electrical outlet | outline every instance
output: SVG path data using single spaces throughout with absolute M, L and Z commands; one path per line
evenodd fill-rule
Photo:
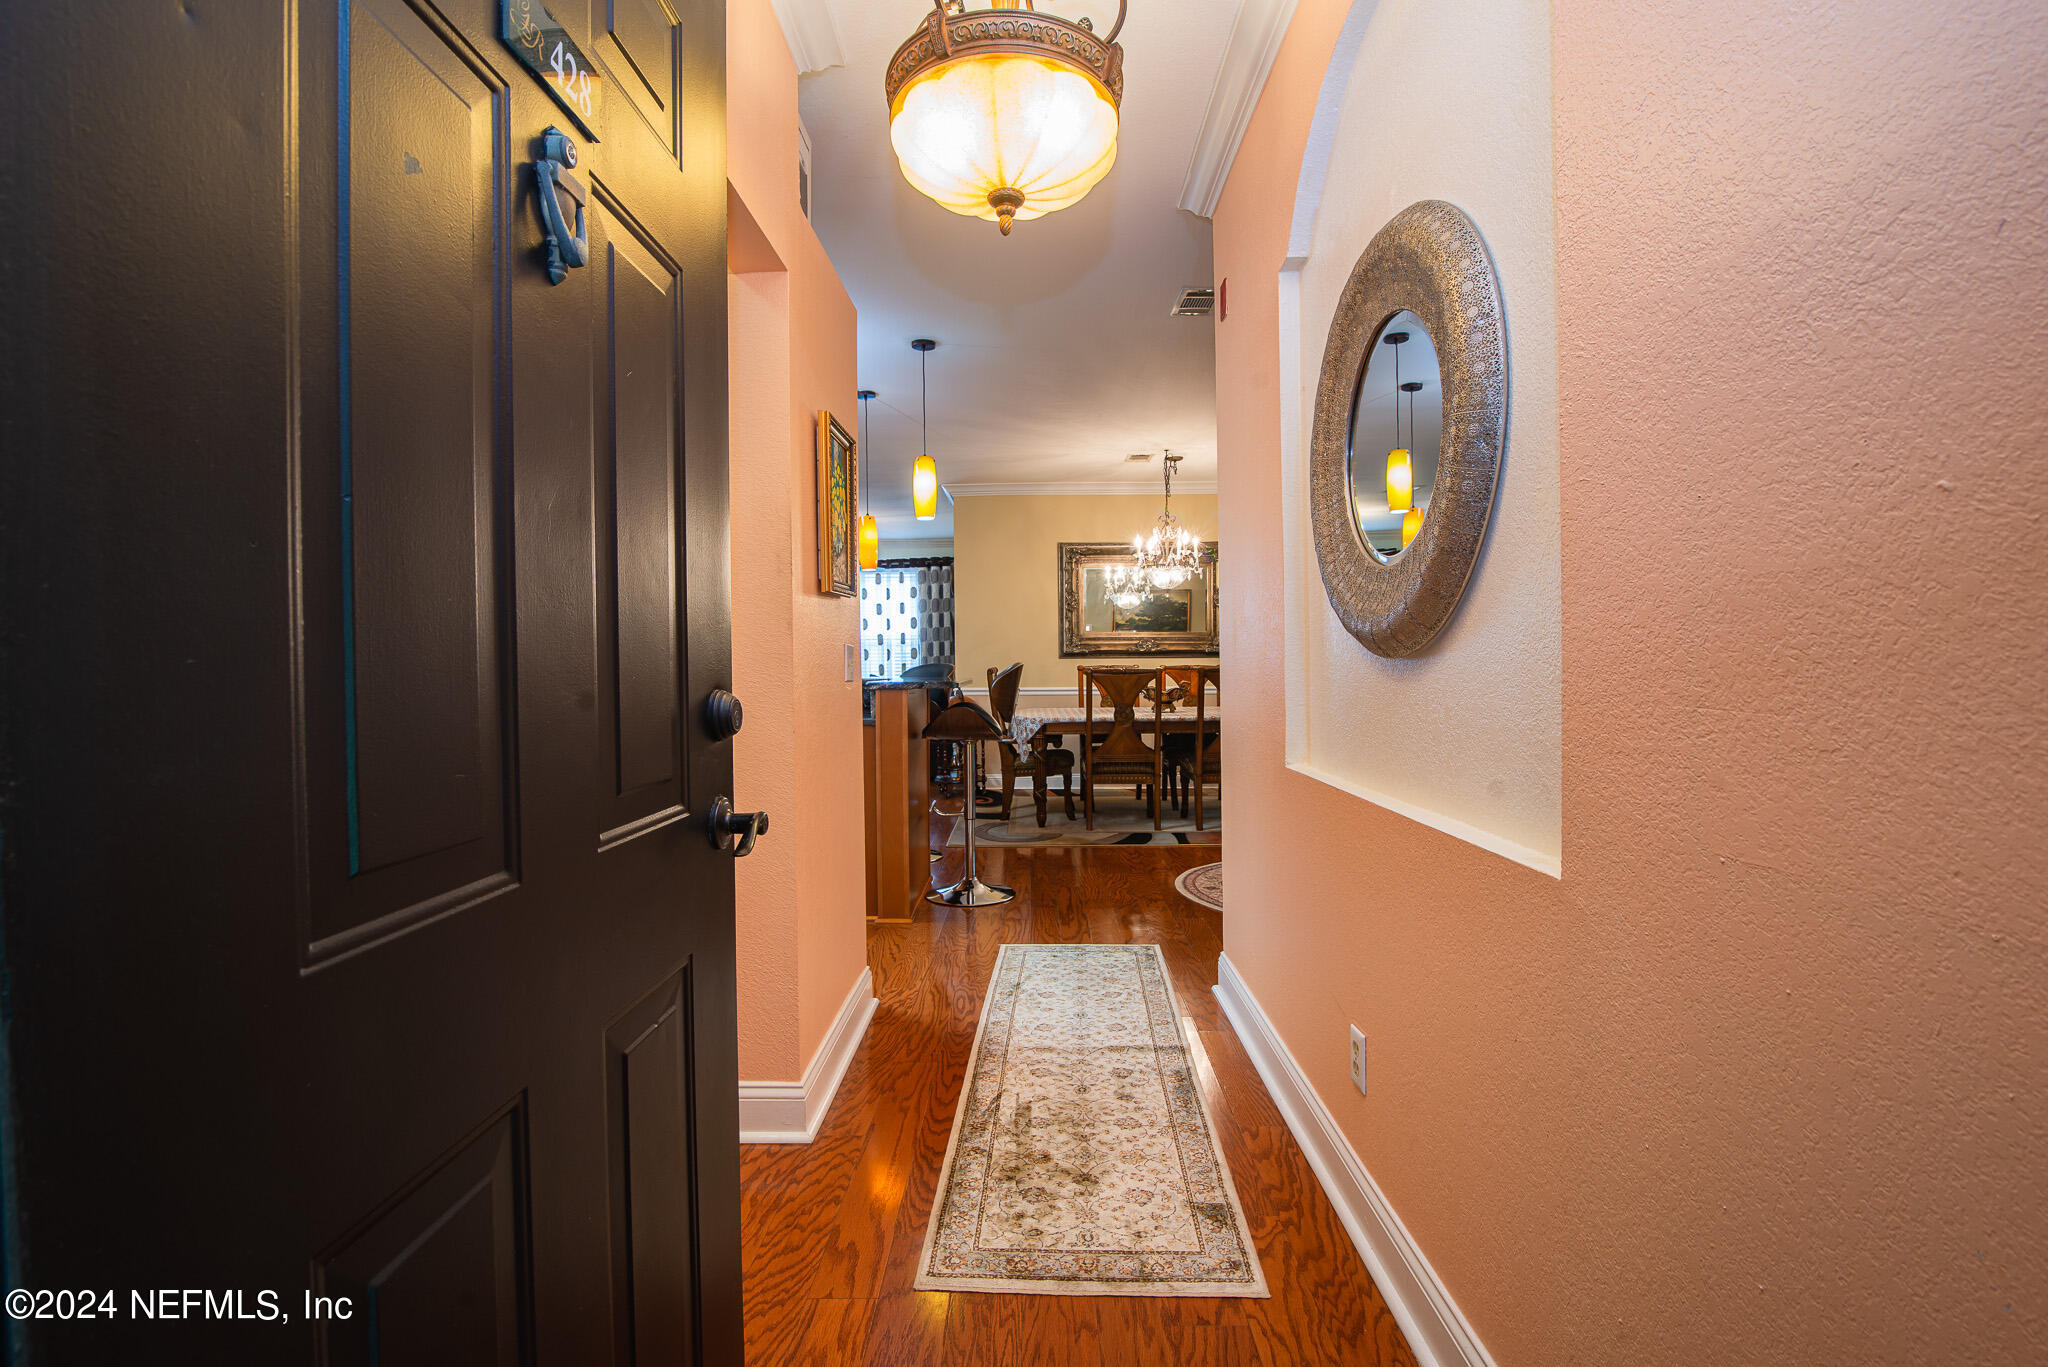
M 858 670 L 857 647 L 848 643 L 844 648 L 844 682 L 854 682 L 858 680 Z
M 1350 1073 L 1354 1085 L 1361 1095 L 1365 1095 L 1367 1091 L 1366 1065 L 1367 1067 L 1366 1037 L 1354 1024 L 1350 1029 Z

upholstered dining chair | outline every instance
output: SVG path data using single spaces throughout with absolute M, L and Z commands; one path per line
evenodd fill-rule
M 1081 681 L 1084 711 L 1082 746 L 1083 797 L 1087 829 L 1094 830 L 1095 792 L 1097 782 L 1135 783 L 1141 796 L 1149 789 L 1155 831 L 1162 827 L 1160 786 L 1163 778 L 1163 718 L 1164 672 L 1156 667 L 1102 666 L 1083 668 Z M 1096 740 L 1095 702 L 1098 692 L 1112 710 L 1107 732 Z M 1152 696 L 1151 743 L 1144 738 L 1144 725 L 1137 717 L 1137 706 L 1149 688 Z
M 1034 749 L 1021 749 L 1014 738 L 1013 724 L 1022 668 L 1021 661 L 1001 670 L 991 667 L 988 671 L 989 710 L 1007 736 L 998 745 L 1001 779 L 1001 818 L 1007 822 L 1011 816 L 1015 778 L 1023 774 L 1032 778 L 1036 822 L 1041 829 L 1047 822 L 1049 776 L 1060 775 L 1067 820 L 1077 819 L 1074 797 L 1075 755 L 1070 751 L 1043 746 Z
M 1171 737 L 1174 744 L 1167 746 L 1167 760 L 1175 773 L 1180 815 L 1188 815 L 1188 786 L 1192 782 L 1196 830 L 1204 830 L 1203 791 L 1206 785 L 1220 788 L 1221 760 L 1220 735 L 1210 737 L 1207 727 L 1207 700 L 1210 690 L 1214 688 L 1220 703 L 1220 669 L 1216 666 L 1194 666 L 1178 671 L 1191 676 L 1183 684 L 1195 698 L 1195 727 L 1192 735 Z

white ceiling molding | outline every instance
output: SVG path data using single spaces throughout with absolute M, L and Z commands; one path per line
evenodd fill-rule
M 845 65 L 841 37 L 825 0 L 770 0 L 800 76 Z
M 1139 496 L 1158 495 L 1162 482 L 1154 480 L 1146 483 L 1086 481 L 1023 483 L 952 483 L 942 486 L 951 498 L 990 496 L 1081 495 L 1108 495 Z M 1178 492 L 1189 494 L 1214 494 L 1218 489 L 1215 481 L 1178 480 Z
M 1241 0 L 1222 58 L 1178 201 L 1179 207 L 1206 218 L 1212 217 L 1238 150 L 1295 11 L 1297 0 Z

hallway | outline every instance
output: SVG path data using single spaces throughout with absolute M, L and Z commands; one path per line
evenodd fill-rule
M 1282 1367 L 1330 1364 L 1413 1364 L 1408 1346 L 1211 992 L 1222 942 L 1221 917 L 1177 895 L 1171 882 L 1182 870 L 1215 858 L 1213 846 L 1171 849 L 989 848 L 982 855 L 986 878 L 1016 887 L 1016 902 L 971 914 L 927 905 L 912 924 L 870 926 L 869 950 L 879 1008 L 815 1144 L 743 1148 L 743 1246 L 748 1364 L 945 1364 L 949 1367 L 1117 1363 Z M 1196 1050 L 1209 1106 L 1271 1285 L 1268 1300 L 1024 1296 L 910 1290 L 982 1002 L 997 952 L 1004 942 L 1160 943 Z

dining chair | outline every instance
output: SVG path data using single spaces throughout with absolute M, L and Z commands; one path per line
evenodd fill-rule
M 998 743 L 1001 779 L 1001 818 L 1007 822 L 1011 816 L 1015 777 L 1025 774 L 1032 778 L 1036 821 L 1042 829 L 1047 822 L 1049 776 L 1060 775 L 1067 819 L 1077 819 L 1074 796 L 1075 757 L 1072 752 L 1047 746 L 1025 747 L 1017 743 L 1013 725 L 1022 668 L 1021 661 L 1001 670 L 991 667 L 988 671 L 989 710 L 1005 733 L 1005 739 Z
M 1155 831 L 1162 827 L 1161 786 L 1163 775 L 1163 701 L 1166 678 L 1158 667 L 1095 666 L 1082 668 L 1084 723 L 1082 742 L 1083 797 L 1087 828 L 1094 829 L 1096 783 L 1103 781 L 1135 783 L 1141 795 L 1149 788 Z M 1152 743 L 1147 743 L 1135 712 L 1148 687 L 1152 694 Z M 1095 700 L 1098 691 L 1112 710 L 1108 731 L 1096 741 Z
M 1195 695 L 1195 726 L 1192 736 L 1171 738 L 1180 744 L 1168 750 L 1168 759 L 1175 771 L 1180 799 L 1180 815 L 1187 816 L 1188 787 L 1191 780 L 1196 830 L 1204 830 L 1203 793 L 1205 784 L 1212 784 L 1220 790 L 1221 760 L 1220 734 L 1212 738 L 1208 730 L 1207 699 L 1211 689 L 1215 690 L 1220 704 L 1220 668 L 1216 666 L 1194 666 L 1185 671 L 1193 676 L 1186 685 Z
M 1164 737 L 1166 798 L 1182 816 L 1187 816 L 1187 795 L 1183 769 L 1177 762 L 1181 756 L 1193 754 L 1193 737 L 1184 733 L 1170 732 Z M 1203 666 L 1191 665 L 1168 665 L 1162 667 L 1167 681 L 1166 705 L 1169 710 L 1185 707 L 1191 689 L 1201 687 L 1196 675 Z

